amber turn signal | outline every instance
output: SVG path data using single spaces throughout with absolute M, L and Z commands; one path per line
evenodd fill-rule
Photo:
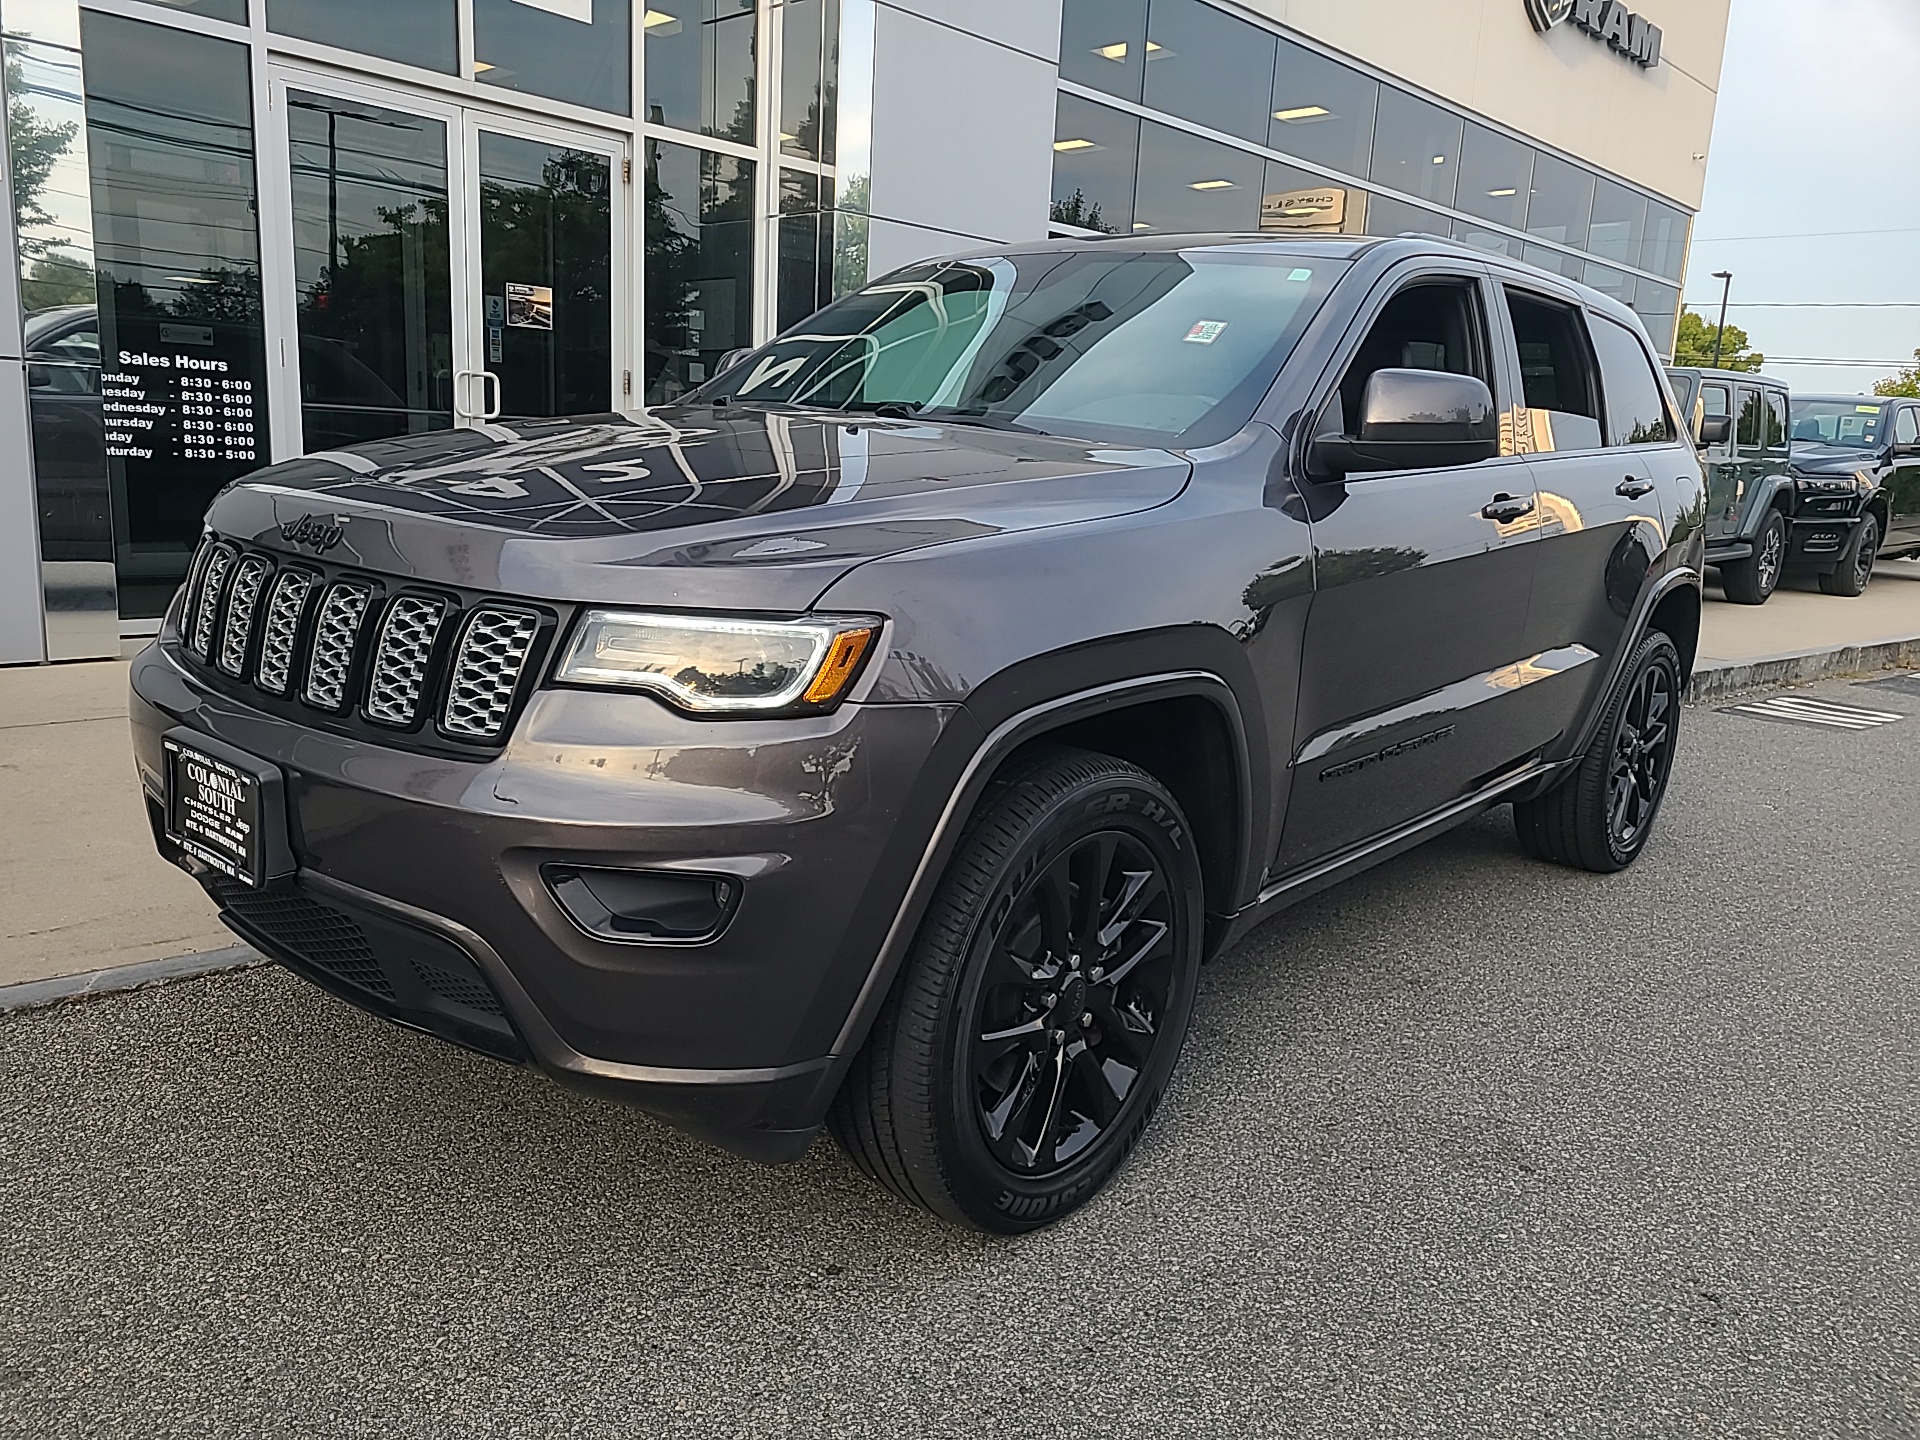
M 838 698 L 854 675 L 875 634 L 874 629 L 858 629 L 843 632 L 836 636 L 818 673 L 804 693 L 803 700 L 811 704 L 827 703 Z

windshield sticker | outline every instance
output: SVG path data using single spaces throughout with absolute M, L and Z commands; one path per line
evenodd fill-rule
M 1877 406 L 1858 405 L 1855 408 L 1856 413 L 1865 415 L 1878 416 L 1881 412 L 1881 407 Z
M 1185 342 L 1209 345 L 1215 343 L 1227 327 L 1228 322 L 1208 320 L 1197 322 L 1185 337 Z
M 1296 268 L 1290 272 L 1287 278 L 1290 282 L 1302 283 L 1310 281 L 1313 274 L 1312 270 L 1308 268 Z

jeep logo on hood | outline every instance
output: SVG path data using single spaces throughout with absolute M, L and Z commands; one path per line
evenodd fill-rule
M 289 545 L 310 547 L 316 555 L 323 555 L 337 545 L 343 537 L 343 527 L 338 524 L 329 524 L 309 515 L 281 525 L 279 533 Z

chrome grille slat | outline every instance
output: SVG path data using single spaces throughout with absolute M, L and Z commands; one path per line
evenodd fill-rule
M 433 649 L 447 610 L 446 602 L 436 597 L 400 595 L 389 604 L 375 651 L 364 712 L 369 720 L 394 727 L 411 725 L 418 713 Z
M 192 650 L 201 657 L 210 657 L 219 602 L 230 569 L 237 553 L 226 545 L 216 545 L 209 554 L 200 590 L 196 600 L 189 643 Z
M 286 569 L 278 576 L 271 592 L 255 681 L 257 686 L 270 694 L 284 697 L 291 684 L 293 654 L 302 617 L 315 583 L 314 577 L 304 570 Z
M 442 728 L 449 735 L 474 739 L 495 739 L 504 729 L 540 620 L 531 613 L 484 607 L 477 608 L 467 620 L 454 660 Z
M 247 556 L 240 561 L 234 571 L 221 642 L 218 664 L 225 673 L 237 678 L 242 677 L 252 634 L 254 617 L 259 597 L 272 568 L 268 561 L 258 556 Z
M 306 702 L 324 710 L 337 711 L 343 707 L 359 632 L 372 597 L 372 587 L 364 582 L 341 580 L 330 586 L 323 599 L 302 694 Z

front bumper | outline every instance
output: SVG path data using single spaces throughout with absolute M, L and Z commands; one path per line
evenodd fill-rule
M 264 895 L 203 874 L 228 923 L 250 942 L 352 1003 L 510 1061 L 532 1064 L 570 1086 L 632 1103 L 735 1152 L 770 1161 L 797 1156 L 817 1130 L 846 1056 L 834 1053 L 969 748 L 953 706 L 847 704 L 832 715 L 787 721 L 692 721 L 643 696 L 553 690 L 536 693 L 506 750 L 490 761 L 448 760 L 303 727 L 215 691 L 184 666 L 169 632 L 132 662 L 133 741 L 143 784 L 158 815 L 162 734 L 180 724 L 281 767 L 295 875 Z M 602 940 L 572 921 L 541 873 L 553 864 L 728 876 L 741 888 L 737 908 L 720 935 L 702 944 Z
M 1830 571 L 1837 567 L 1860 529 L 1864 516 L 1796 518 L 1792 523 L 1786 565 L 1791 568 Z

